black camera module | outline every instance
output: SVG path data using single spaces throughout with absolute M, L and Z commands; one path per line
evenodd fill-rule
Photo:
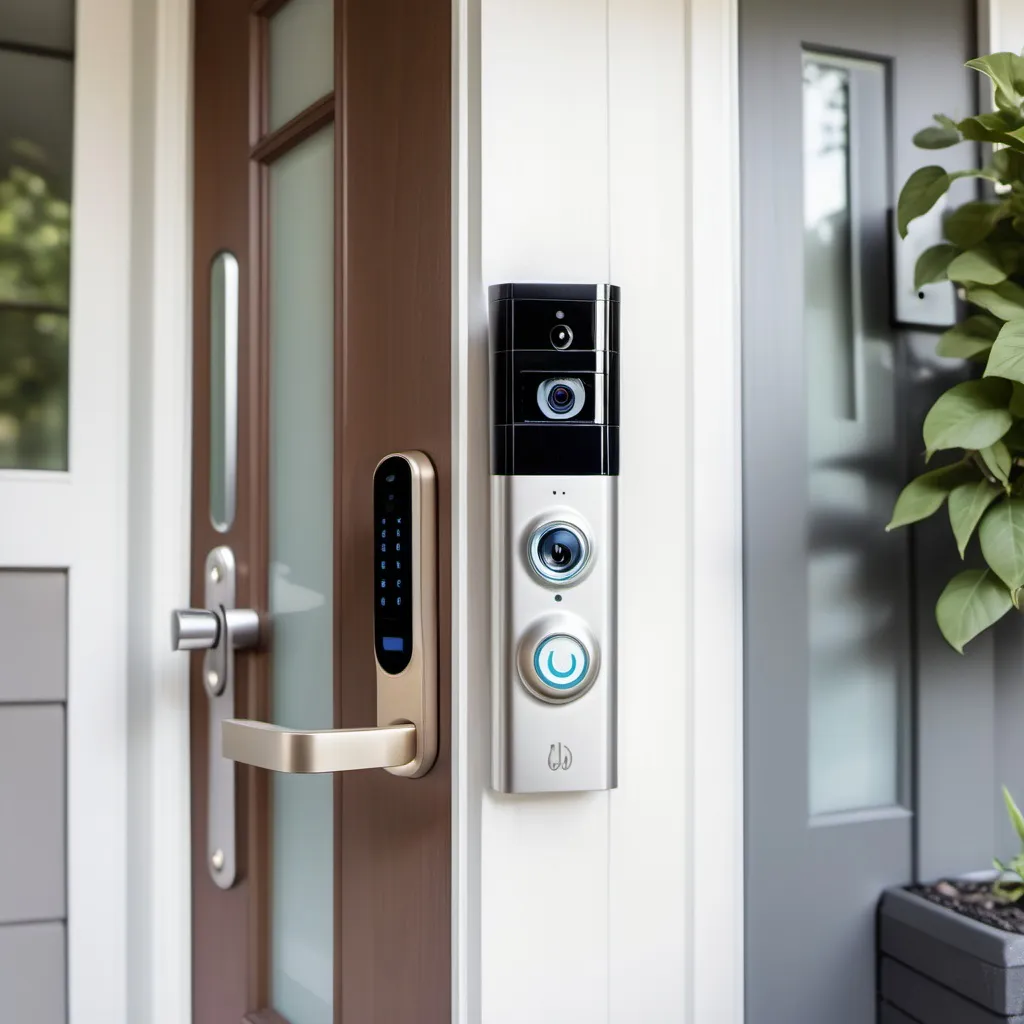
M 589 556 L 589 544 L 583 532 L 573 524 L 558 522 L 545 524 L 534 531 L 530 541 L 530 562 L 535 572 L 548 582 L 561 583 L 568 582 L 577 577 L 585 567 Z
M 573 332 L 571 327 L 563 323 L 558 323 L 550 329 L 549 337 L 552 345 L 557 349 L 562 350 L 566 349 L 572 344 L 573 338 Z
M 537 400 L 541 413 L 548 419 L 568 419 L 578 414 L 584 407 L 586 396 L 586 390 L 582 380 L 578 378 L 553 378 L 542 381 L 537 390 Z

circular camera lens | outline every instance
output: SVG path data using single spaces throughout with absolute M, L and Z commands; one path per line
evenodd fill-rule
M 539 541 L 539 554 L 545 565 L 553 572 L 567 572 L 582 558 L 582 546 L 577 536 L 564 528 L 555 528 L 542 535 Z
M 586 390 L 582 380 L 578 378 L 557 378 L 540 381 L 537 392 L 537 400 L 540 412 L 548 419 L 569 419 L 579 414 L 584 407 L 586 399 Z
M 575 526 L 565 523 L 548 523 L 537 529 L 531 538 L 530 559 L 534 569 L 541 577 L 551 582 L 560 583 L 568 582 L 579 574 L 585 566 L 589 553 L 589 546 L 584 534 Z
M 575 400 L 575 396 L 572 390 L 565 385 L 559 384 L 550 389 L 547 400 L 549 408 L 554 412 L 559 413 L 565 413 L 571 408 Z
M 560 323 L 552 327 L 549 335 L 551 343 L 556 349 L 563 350 L 567 348 L 572 344 L 573 338 L 573 330 L 566 324 Z

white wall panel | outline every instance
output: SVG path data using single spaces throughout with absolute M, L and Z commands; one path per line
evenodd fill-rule
M 609 276 L 607 16 L 605 0 L 483 0 L 481 8 L 481 258 L 483 286 L 507 280 L 604 282 Z M 608 796 L 604 794 L 561 796 L 503 796 L 485 790 L 481 823 L 482 1012 L 484 1024 L 520 1024 L 524 1021 L 606 1022 L 608 974 Z
M 468 503 L 463 589 L 476 587 L 470 556 L 486 523 L 472 511 L 486 486 L 477 440 L 488 431 L 487 408 L 473 398 L 482 381 L 484 287 L 504 280 L 612 282 L 622 287 L 622 456 L 620 502 L 620 709 L 619 788 L 611 794 L 501 797 L 487 790 L 487 757 L 469 723 L 485 721 L 487 680 L 464 674 L 469 697 L 461 727 L 470 780 L 459 792 L 471 824 L 475 792 L 480 798 L 480 1020 L 485 1024 L 661 1024 L 738 1024 L 742 1021 L 741 646 L 738 346 L 736 248 L 735 20 L 733 0 L 480 0 L 480 119 L 467 101 L 459 115 L 468 132 L 461 169 L 472 180 L 475 138 L 480 140 L 480 282 L 476 282 L 473 187 L 460 190 L 463 321 L 456 343 L 462 367 L 455 400 L 464 420 L 459 443 Z M 487 627 L 480 603 L 465 603 L 459 619 L 471 637 Z M 473 95 L 472 64 L 465 62 L 463 87 Z M 468 642 L 466 665 L 481 665 Z M 463 893 L 474 899 L 468 868 Z
M 687 310 L 691 292 L 687 263 L 686 68 L 685 5 L 679 0 L 610 0 L 610 195 L 612 279 L 622 287 L 621 340 L 620 617 L 619 728 L 620 787 L 611 794 L 610 847 L 610 1020 L 616 1024 L 638 1021 L 660 1024 L 683 1020 L 686 993 L 688 756 L 687 737 L 689 678 L 688 570 L 689 496 Z

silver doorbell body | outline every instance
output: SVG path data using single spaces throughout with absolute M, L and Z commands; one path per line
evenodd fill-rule
M 616 696 L 617 483 L 619 442 L 619 288 L 609 285 L 504 284 L 490 287 L 491 376 L 492 380 L 493 788 L 509 793 L 605 790 L 617 785 Z

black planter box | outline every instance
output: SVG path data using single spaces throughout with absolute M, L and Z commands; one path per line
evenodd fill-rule
M 1024 935 L 1002 931 L 962 915 L 900 888 L 885 891 L 879 909 L 879 968 L 880 1024 L 1024 1024 Z

